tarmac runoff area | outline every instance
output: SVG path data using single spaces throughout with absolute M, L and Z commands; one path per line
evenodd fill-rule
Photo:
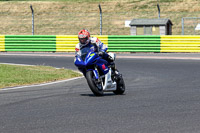
M 190 60 L 200 60 L 200 53 L 129 53 L 131 54 L 116 53 L 116 58 L 120 58 L 141 59 L 173 59 Z M 19 56 L 39 56 L 56 57 L 73 57 L 76 55 L 73 53 L 37 53 L 39 52 L 33 53 L 28 53 L 30 52 L 25 53 L 9 52 L 2 52 L 0 55 Z

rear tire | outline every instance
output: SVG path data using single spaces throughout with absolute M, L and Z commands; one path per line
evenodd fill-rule
M 95 96 L 103 96 L 103 87 L 101 82 L 97 82 L 99 81 L 96 79 L 95 80 L 95 76 L 93 72 L 94 71 L 88 71 L 86 74 L 86 76 L 87 82 L 91 90 Z
M 116 91 L 112 91 L 114 92 L 114 94 L 118 95 L 122 95 L 125 91 L 125 83 L 123 79 L 122 75 L 117 75 L 119 76 L 117 82 L 116 80 L 117 86 L 117 87 Z

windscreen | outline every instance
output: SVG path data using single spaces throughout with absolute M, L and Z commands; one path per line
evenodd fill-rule
M 90 51 L 94 51 L 94 47 L 84 47 L 80 49 L 81 55 L 82 60 L 84 61 L 87 56 L 87 55 Z

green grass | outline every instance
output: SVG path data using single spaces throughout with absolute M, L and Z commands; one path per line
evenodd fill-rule
M 56 1 L 69 2 L 101 2 L 110 1 L 114 1 L 112 0 L 0 0 L 1 1 Z
M 46 66 L 22 66 L 10 65 L 0 64 L 0 88 L 12 87 L 16 86 L 25 85 L 29 85 L 34 84 L 43 83 L 60 80 L 67 79 L 80 76 L 82 75 L 71 70 L 63 69 L 57 69 L 52 67 Z
M 181 0 L 160 0 L 160 2 L 174 2 L 179 1 Z
M 31 4 L 33 6 L 35 13 L 35 35 L 76 35 L 83 28 L 87 29 L 94 35 L 100 35 L 100 20 L 99 9 L 98 5 L 100 4 L 103 12 L 102 18 L 103 30 L 103 35 L 130 35 L 130 28 L 125 26 L 125 20 L 128 20 L 144 18 L 158 18 L 157 0 L 12 0 L 8 1 L 2 0 L 5 2 L 0 2 L 0 17 L 1 23 L 0 27 L 1 35 L 32 35 L 32 20 L 30 6 Z M 168 18 L 172 21 L 173 25 L 172 30 L 173 35 L 180 35 L 182 31 L 182 17 L 199 17 L 200 11 L 199 4 L 200 6 L 200 0 L 158 0 L 159 2 L 161 14 L 160 18 Z M 190 23 L 198 22 L 194 20 Z

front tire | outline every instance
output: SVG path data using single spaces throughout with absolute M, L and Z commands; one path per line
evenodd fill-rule
M 101 82 L 100 82 L 96 79 L 94 74 L 93 71 L 88 71 L 86 74 L 86 76 L 87 82 L 91 90 L 95 96 L 103 96 L 103 87 Z

